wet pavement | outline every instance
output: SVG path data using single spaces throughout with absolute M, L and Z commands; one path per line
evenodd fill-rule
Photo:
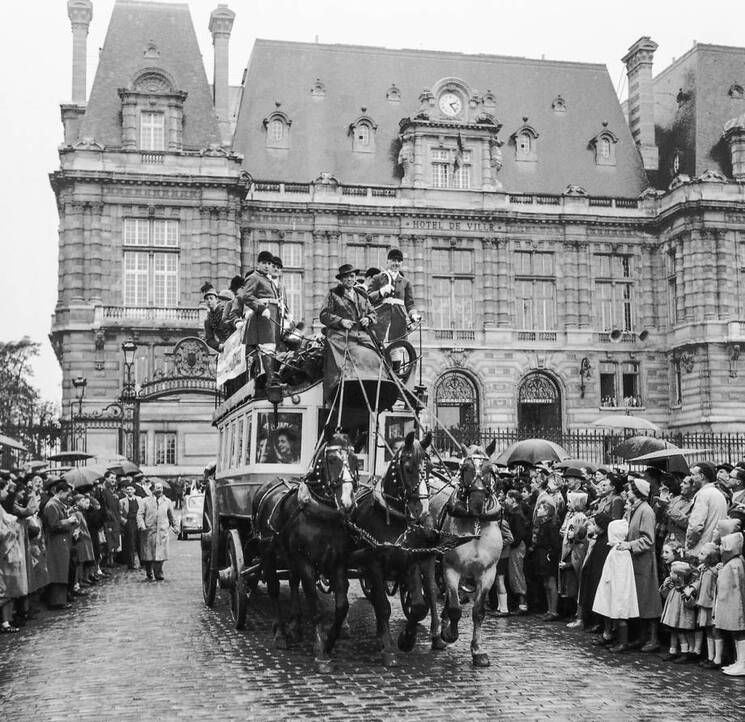
M 250 599 L 246 629 L 234 630 L 225 593 L 220 592 L 214 609 L 205 608 L 201 595 L 199 541 L 172 541 L 171 558 L 165 565 L 166 582 L 144 584 L 142 572 L 121 569 L 68 612 L 43 612 L 18 634 L 0 636 L 0 720 L 155 720 L 210 719 L 218 720 L 339 719 L 377 720 L 524 719 L 618 720 L 644 719 L 741 720 L 745 717 L 745 678 L 732 678 L 694 666 L 665 663 L 658 656 L 635 653 L 617 656 L 591 646 L 589 635 L 530 617 L 499 618 L 487 616 L 483 636 L 493 664 L 487 669 L 473 669 L 470 657 L 470 607 L 465 608 L 460 640 L 443 652 L 431 652 L 424 626 L 414 653 L 399 656 L 399 668 L 382 668 L 374 639 L 374 617 L 355 580 L 351 582 L 350 639 L 340 641 L 334 653 L 334 670 L 330 675 L 316 672 L 311 653 L 309 629 L 302 644 L 285 652 L 272 648 L 270 607 L 263 587 Z M 395 598 L 391 627 L 396 635 L 404 617 Z

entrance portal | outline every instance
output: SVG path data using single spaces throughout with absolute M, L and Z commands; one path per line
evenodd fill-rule
M 562 428 L 561 398 L 559 390 L 555 382 L 545 374 L 537 372 L 526 376 L 521 383 L 518 390 L 518 425 L 521 430 L 556 430 Z

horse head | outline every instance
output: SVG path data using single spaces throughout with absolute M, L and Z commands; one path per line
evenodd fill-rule
M 357 487 L 359 479 L 359 463 L 352 446 L 347 436 L 342 434 L 335 434 L 322 450 L 316 466 L 321 484 L 327 497 L 335 503 L 337 509 L 344 513 L 350 513 L 355 504 L 354 492 Z
M 461 495 L 468 511 L 476 515 L 482 515 L 488 502 L 495 492 L 496 471 L 490 461 L 488 456 L 482 448 L 474 445 L 468 448 L 463 447 L 464 456 L 460 473 L 461 481 L 460 485 Z
M 429 470 L 429 458 L 426 451 L 432 441 L 432 435 L 429 431 L 421 442 L 416 437 L 416 431 L 411 431 L 405 438 L 404 442 L 396 452 L 389 466 L 384 479 L 384 491 L 386 495 L 403 503 L 407 517 L 414 520 L 422 520 L 427 518 L 429 514 L 429 490 L 427 482 Z

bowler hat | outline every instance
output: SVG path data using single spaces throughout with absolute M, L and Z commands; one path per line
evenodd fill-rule
M 563 475 L 565 479 L 568 478 L 574 478 L 585 479 L 585 475 L 580 468 L 573 467 L 569 467 L 563 471 Z
M 353 275 L 359 272 L 359 269 L 356 269 L 352 264 L 346 263 L 339 267 L 338 272 L 335 277 L 340 280 L 345 276 L 352 274 Z
M 272 263 L 274 257 L 272 253 L 268 251 L 261 251 L 258 256 L 257 263 Z
M 366 279 L 377 275 L 381 272 L 379 268 L 375 267 L 369 267 L 365 273 L 365 277 Z
M 398 248 L 393 248 L 388 251 L 387 258 L 388 260 L 392 260 L 403 261 L 403 254 Z
M 58 476 L 53 475 L 49 475 L 49 476 L 43 485 L 44 490 L 49 491 L 56 492 L 58 488 L 65 486 L 65 487 L 72 488 L 72 486 L 64 479 Z
M 281 269 L 283 268 L 283 264 L 281 258 L 277 256 L 273 256 L 271 262 L 274 265 L 278 268 Z

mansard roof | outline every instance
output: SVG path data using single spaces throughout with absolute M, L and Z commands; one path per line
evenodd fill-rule
M 188 6 L 180 3 L 146 2 L 131 0 L 117 0 L 114 6 L 80 133 L 81 138 L 93 138 L 102 145 L 117 147 L 121 145 L 121 100 L 118 94 L 118 88 L 131 88 L 134 80 L 145 69 L 162 69 L 174 82 L 175 90 L 185 92 L 183 142 L 184 149 L 200 149 L 221 140 L 209 86 Z
M 497 103 L 490 111 L 502 126 L 499 136 L 505 143 L 503 166 L 497 177 L 507 192 L 562 193 L 569 184 L 583 186 L 591 195 L 636 196 L 647 185 L 641 162 L 605 65 L 536 60 L 512 57 L 370 47 L 300 43 L 258 39 L 251 53 L 233 143 L 234 149 L 245 155 L 245 168 L 257 179 L 308 182 L 326 171 L 347 184 L 398 185 L 400 176 L 396 164 L 399 121 L 417 114 L 420 94 L 444 78 L 458 78 L 484 96 L 490 91 Z M 509 137 L 527 121 L 540 136 L 536 168 L 531 171 L 522 170 L 508 149 Z M 362 157 L 352 151 L 346 136 L 349 126 L 365 107 L 364 113 L 376 121 L 376 152 Z M 293 121 L 288 151 L 267 148 L 262 121 L 277 105 Z M 588 142 L 604 124 L 619 138 L 614 168 L 597 167 Z M 558 95 L 564 100 L 566 112 L 557 112 L 553 106 Z M 401 101 L 386 98 L 394 84 Z M 320 81 L 324 94 L 310 92 Z

